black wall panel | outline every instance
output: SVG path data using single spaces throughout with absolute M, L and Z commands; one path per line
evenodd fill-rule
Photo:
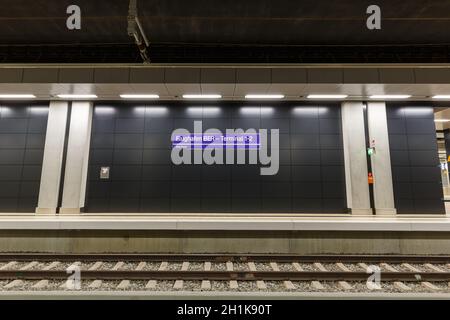
M 0 212 L 34 212 L 37 206 L 44 148 L 48 113 L 48 103 L 36 104 L 28 104 L 0 103 Z
M 99 103 L 95 106 L 94 113 L 86 210 L 90 212 L 277 212 L 346 212 L 346 204 L 340 109 L 339 104 L 315 105 L 284 105 L 270 106 L 229 104 L 204 106 L 179 104 L 153 105 L 138 105 L 111 103 Z M 278 174 L 271 176 L 260 176 L 260 165 L 173 165 L 171 161 L 171 133 L 176 128 L 185 128 L 193 132 L 193 120 L 203 120 L 203 130 L 214 128 L 222 130 L 233 128 L 280 129 L 280 166 Z M 110 179 L 100 179 L 99 172 L 102 166 L 110 166 Z
M 391 158 L 395 203 L 398 213 L 431 213 L 440 214 L 445 212 L 437 146 L 437 142 L 434 121 L 433 107 L 429 105 L 406 104 L 387 104 L 387 110 L 388 126 Z

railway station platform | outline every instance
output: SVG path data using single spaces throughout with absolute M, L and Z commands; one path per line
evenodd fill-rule
M 450 215 L 398 215 L 394 217 L 337 215 L 339 214 L 323 215 L 314 214 L 310 215 L 268 214 L 177 214 L 109 214 L 55 215 L 31 215 L 14 213 L 0 215 L 0 230 L 168 230 L 191 231 L 233 231 L 237 230 L 254 231 L 370 231 L 383 231 L 450 232 Z
M 0 252 L 111 253 L 251 253 L 340 254 L 450 254 L 450 217 L 425 215 L 386 217 L 358 217 L 347 215 L 260 215 L 256 216 L 240 214 L 222 215 L 183 214 L 178 215 L 148 214 L 123 215 L 99 214 L 65 215 L 15 215 L 0 216 Z

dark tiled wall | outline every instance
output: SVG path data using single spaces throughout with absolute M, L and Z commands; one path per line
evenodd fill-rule
M 294 105 L 262 106 L 218 105 L 207 106 L 178 104 L 150 106 L 146 105 L 102 104 L 95 106 L 91 145 L 87 208 L 88 212 L 344 212 L 346 208 L 344 171 L 340 111 L 339 105 Z M 203 120 L 203 129 L 218 128 L 224 132 L 228 128 L 280 129 L 280 168 L 278 174 L 273 176 L 260 176 L 260 165 L 172 165 L 170 136 L 174 128 L 185 128 L 193 132 L 193 120 Z M 110 180 L 99 180 L 100 166 L 111 166 Z
M 387 104 L 387 113 L 392 168 L 395 203 L 398 213 L 445 213 L 442 187 L 438 156 L 436 134 L 434 122 L 433 107 L 429 105 L 421 105 Z
M 0 103 L 0 212 L 34 212 L 37 205 L 39 190 L 48 113 L 48 104 L 25 105 Z

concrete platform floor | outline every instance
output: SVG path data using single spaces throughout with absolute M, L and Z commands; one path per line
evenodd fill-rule
M 0 220 L 0 252 L 84 253 L 233 253 L 238 254 L 255 253 L 318 254 L 450 254 L 450 216 L 433 216 L 359 217 L 347 215 L 247 215 L 242 214 L 224 215 L 186 214 L 182 215 L 121 215 L 83 214 L 81 215 L 1 215 Z
M 358 216 L 331 214 L 326 215 L 316 214 L 306 215 L 284 214 L 133 214 L 118 214 L 45 215 L 13 214 L 0 214 L 0 230 L 236 230 L 275 231 L 279 230 L 304 231 L 316 230 L 321 231 L 425 231 L 450 232 L 450 215 L 399 215 L 391 217 L 383 216 Z

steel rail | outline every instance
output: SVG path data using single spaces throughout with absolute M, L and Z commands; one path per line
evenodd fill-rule
M 264 280 L 269 281 L 283 281 L 287 280 L 294 281 L 367 281 L 369 275 L 364 272 L 327 272 L 305 271 L 296 272 L 288 271 L 143 271 L 129 270 L 125 271 L 111 270 L 93 271 L 91 270 L 81 271 L 81 279 L 84 280 L 189 280 L 208 280 L 225 281 L 229 280 L 248 281 Z M 68 273 L 64 270 L 52 270 L 48 271 L 40 270 L 0 270 L 0 280 L 42 280 L 40 279 L 55 280 L 68 279 Z M 415 282 L 430 281 L 437 282 L 450 281 L 450 272 L 381 272 L 381 281 L 396 281 Z
M 321 262 L 326 263 L 334 263 L 338 262 L 347 263 L 357 263 L 361 262 L 370 263 L 438 263 L 443 264 L 450 263 L 450 256 L 446 255 L 427 255 L 423 256 L 411 255 L 302 255 L 280 254 L 46 254 L 24 253 L 0 253 L 0 262 L 11 261 L 83 261 L 87 262 L 98 261 L 108 262 L 115 261 L 140 262 L 155 262 L 159 261 L 176 262 L 202 262 L 206 261 L 213 262 L 271 262 L 290 263 L 294 262 L 307 263 Z

